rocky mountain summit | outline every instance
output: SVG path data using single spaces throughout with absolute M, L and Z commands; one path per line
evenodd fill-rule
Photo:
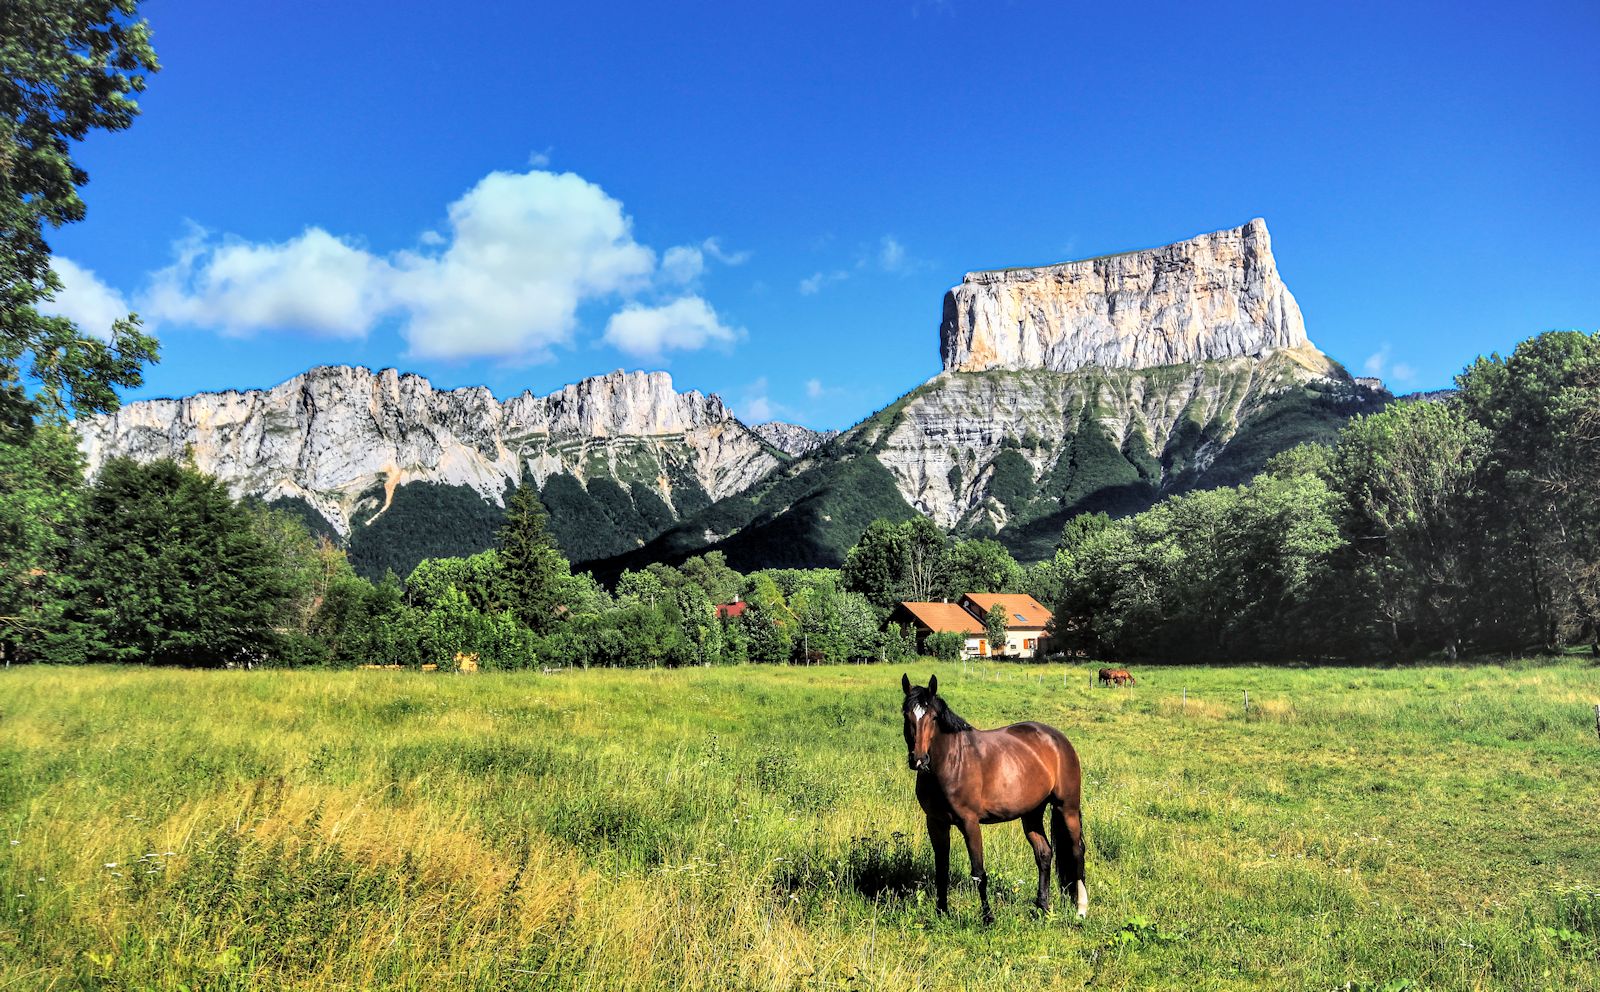
M 826 445 L 778 468 L 752 488 L 717 503 L 626 558 L 629 564 L 720 548 L 738 566 L 836 564 L 872 518 L 925 515 L 956 534 L 996 537 L 1025 559 L 1048 556 L 1066 519 L 1087 511 L 1134 512 L 1168 493 L 1246 482 L 1273 454 L 1306 440 L 1329 441 L 1351 414 L 1374 411 L 1392 399 L 1379 382 L 1360 383 L 1310 343 L 1298 305 L 1278 274 L 1264 221 L 1158 248 L 1042 267 L 971 273 L 945 297 L 940 337 L 944 371 Z
M 792 456 L 799 456 L 807 453 L 839 435 L 838 431 L 816 431 L 799 425 L 778 421 L 771 421 L 755 425 L 751 429 L 774 447 Z
M 758 437 L 735 418 L 718 396 L 675 392 L 667 372 L 617 372 L 582 380 L 544 397 L 524 393 L 499 402 L 486 387 L 441 390 L 419 375 L 333 365 L 313 369 L 269 389 L 221 392 L 129 403 L 116 412 L 79 421 L 81 443 L 91 475 L 111 456 L 191 458 L 197 467 L 222 479 L 235 494 L 303 505 L 345 539 L 384 516 L 401 493 L 418 484 L 467 490 L 498 508 L 508 488 L 525 481 L 586 493 L 596 481 L 604 483 L 608 502 L 631 504 L 631 513 L 664 524 L 755 482 L 779 463 Z
M 1265 221 L 1256 218 L 1241 227 L 1203 235 L 1163 247 L 1046 266 L 970 273 L 945 296 L 940 335 L 944 369 L 961 372 L 1030 369 L 1070 372 L 1087 366 L 1136 369 L 1257 355 L 1273 350 L 1309 346 L 1300 308 L 1279 276 Z

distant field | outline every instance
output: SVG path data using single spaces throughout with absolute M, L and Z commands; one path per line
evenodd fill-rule
M 931 911 L 931 861 L 900 740 L 898 669 L 879 666 L 574 672 L 462 677 L 389 672 L 213 672 L 14 668 L 0 677 L 0 989 L 1044 989 L 1049 988 L 1600 989 L 1600 745 L 1594 726 L 1600 669 L 1580 659 L 1503 668 L 1145 668 L 1135 689 L 1091 689 L 1088 667 L 922 664 L 957 710 L 980 727 L 1037 718 L 1065 729 L 1085 761 L 1089 921 L 1032 917 L 1033 860 L 1015 823 L 985 828 L 997 925 L 982 928 L 962 853 L 953 856 L 952 918 Z

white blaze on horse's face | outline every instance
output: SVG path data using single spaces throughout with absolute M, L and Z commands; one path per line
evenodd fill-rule
M 905 737 L 908 751 L 908 766 L 915 771 L 927 771 L 932 767 L 928 751 L 933 740 L 934 718 L 931 707 L 918 702 L 910 705 L 906 711 Z

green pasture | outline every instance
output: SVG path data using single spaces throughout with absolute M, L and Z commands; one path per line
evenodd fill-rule
M 28 667 L 0 672 L 0 990 L 517 989 L 1600 989 L 1600 667 L 1576 658 L 1484 667 L 1142 668 L 1134 689 L 1093 688 L 1088 667 L 921 663 L 956 710 L 980 727 L 1034 718 L 1063 728 L 1083 756 L 1090 910 L 1077 924 L 1063 899 L 1046 919 L 1032 913 L 1033 859 L 1015 823 L 985 828 L 996 925 L 982 927 L 962 852 L 954 855 L 950 918 L 932 912 L 931 861 L 899 731 L 900 670 L 877 666 L 578 671 L 460 676 L 383 671 L 223 672 Z

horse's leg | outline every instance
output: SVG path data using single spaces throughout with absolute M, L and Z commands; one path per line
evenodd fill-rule
M 951 825 L 948 821 L 936 819 L 930 816 L 927 820 L 927 829 L 934 854 L 936 891 L 936 909 L 939 914 L 948 914 L 947 897 L 949 874 L 950 838 Z
M 980 823 L 976 815 L 958 824 L 966 843 L 971 875 L 978 887 L 983 923 L 993 923 L 994 919 L 987 897 L 987 879 L 983 857 L 983 843 Z
M 1036 905 L 1041 912 L 1049 912 L 1049 881 L 1052 847 L 1045 833 L 1043 821 L 1043 807 L 1023 816 L 1021 821 L 1027 840 L 1034 852 L 1038 874 L 1038 885 Z
M 1081 811 L 1077 808 L 1066 810 L 1056 805 L 1052 810 L 1052 831 L 1058 851 L 1058 879 L 1064 898 L 1072 898 L 1075 894 L 1078 918 L 1086 917 L 1088 901 L 1085 874 L 1085 859 L 1086 851 L 1083 838 Z

